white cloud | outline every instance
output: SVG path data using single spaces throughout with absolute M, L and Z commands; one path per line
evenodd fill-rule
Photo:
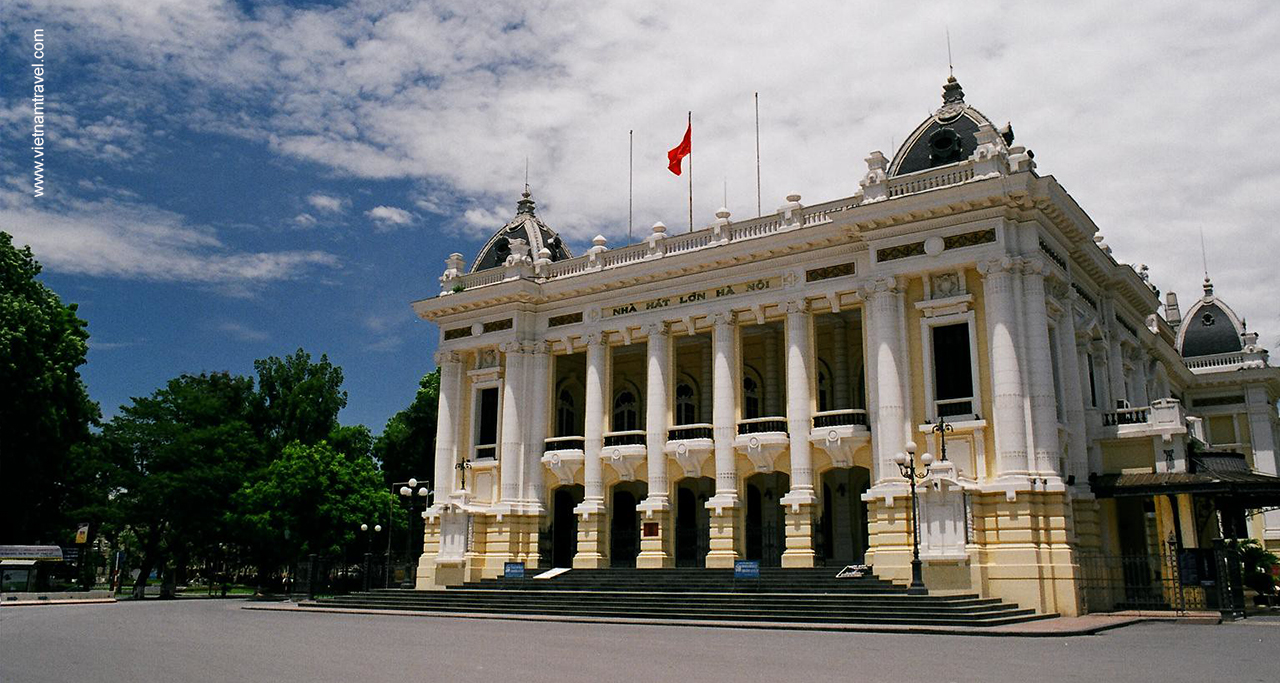
M 306 201 L 314 208 L 319 211 L 329 213 L 338 213 L 342 212 L 345 204 L 344 200 L 340 198 L 318 193 L 310 195 Z
M 188 224 L 180 215 L 143 204 L 113 200 L 48 202 L 38 201 L 14 191 L 0 191 L 0 228 L 12 234 L 17 245 L 30 245 L 37 259 L 47 268 L 60 272 L 131 279 L 207 284 L 242 292 L 244 287 L 294 279 L 314 269 L 336 267 L 339 261 L 333 254 L 317 251 L 246 252 L 227 248 L 211 229 Z
M 687 110 L 694 111 L 694 217 L 705 224 L 719 205 L 724 182 L 735 219 L 756 214 L 753 91 L 760 91 L 763 210 L 770 211 L 793 189 L 809 204 L 854 193 L 869 150 L 891 151 L 938 102 L 947 58 L 943 27 L 950 26 L 958 75 L 972 103 L 998 122 L 1012 119 L 1020 142 L 1036 151 L 1040 173 L 1056 176 L 1100 226 L 1119 259 L 1150 264 L 1155 284 L 1194 297 L 1199 281 L 1199 227 L 1205 228 L 1216 287 L 1268 340 L 1280 333 L 1280 312 L 1270 294 L 1280 239 L 1273 217 L 1280 214 L 1280 171 L 1267 144 L 1280 113 L 1280 71 L 1273 68 L 1273 36 L 1280 33 L 1280 13 L 1270 3 L 1190 4 L 1087 2 L 1047 4 L 976 1 L 949 8 L 907 5 L 736 3 L 732 12 L 715 3 L 647 2 L 546 3 L 441 1 L 431 4 L 364 0 L 343 7 L 261 8 L 249 15 L 219 0 L 159 0 L 155 2 L 52 0 L 38 11 L 72 27 L 65 50 L 84 50 L 184 89 L 219 95 L 192 110 L 170 114 L 192 125 L 261 140 L 277 153 L 313 161 L 337 172 L 370 179 L 414 178 L 457 197 L 431 206 L 457 208 L 457 227 L 484 232 L 508 220 L 523 183 L 525 156 L 540 216 L 572 240 L 584 241 L 599 231 L 617 240 L 627 225 L 628 130 L 635 130 L 635 223 L 681 223 L 687 184 L 665 171 L 665 151 L 680 140 Z M 248 116 L 237 108 L 247 101 L 260 109 Z
M 409 212 L 400 208 L 380 205 L 366 212 L 366 215 L 384 228 L 388 228 L 403 226 L 412 223 L 413 219 L 413 215 Z
M 226 321 L 218 325 L 217 329 L 241 341 L 250 342 L 264 341 L 270 338 L 270 334 L 234 321 Z
M 315 226 L 318 222 L 315 217 L 308 213 L 302 213 L 294 217 L 293 223 L 299 227 L 308 228 Z

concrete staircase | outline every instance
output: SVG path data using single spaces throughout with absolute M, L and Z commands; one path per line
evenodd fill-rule
M 758 623 L 781 622 L 816 624 L 872 624 L 902 626 L 990 627 L 1053 617 L 976 595 L 909 595 L 906 589 L 869 574 L 859 578 L 835 578 L 836 569 L 762 569 L 760 579 L 734 580 L 732 570 L 682 569 L 654 570 L 616 569 L 570 571 L 551 579 L 491 579 L 438 591 L 388 589 L 319 599 L 306 605 L 313 607 L 394 610 L 446 613 L 468 613 L 678 621 L 693 620 Z

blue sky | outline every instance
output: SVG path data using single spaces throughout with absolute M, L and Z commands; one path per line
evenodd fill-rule
M 675 2 L 262 2 L 218 0 L 50 0 L 6 3 L 0 59 L 0 227 L 34 248 L 50 285 L 88 320 L 93 341 L 83 377 L 107 414 L 179 373 L 212 370 L 252 373 L 252 360 L 297 349 L 327 354 L 345 370 L 351 400 L 341 419 L 377 430 L 411 399 L 421 375 L 431 370 L 436 331 L 410 314 L 409 301 L 435 294 L 446 255 L 457 250 L 471 260 L 486 237 L 513 214 L 527 159 L 540 215 L 578 251 L 598 232 L 617 244 L 627 241 L 627 131 L 636 130 L 635 225 L 683 223 L 685 182 L 666 173 L 665 153 L 683 134 L 685 111 L 694 111 L 695 218 L 709 223 L 725 192 L 735 217 L 755 214 L 752 92 L 760 91 L 765 211 L 795 190 L 810 204 L 853 194 L 870 150 L 891 151 L 938 102 L 947 63 L 944 28 L 950 27 L 956 71 L 970 102 L 996 121 L 1011 120 L 1019 138 L 1094 218 L 1120 261 L 1148 264 L 1157 287 L 1182 293 L 1184 310 L 1200 289 L 1202 228 L 1217 290 L 1273 348 L 1280 340 L 1274 257 L 1279 252 L 1280 178 L 1268 140 L 1280 115 L 1280 79 L 1271 49 L 1280 21 L 1274 4 L 1054 3 L 971 2 L 916 8 L 842 2 L 698 4 Z M 45 197 L 31 197 L 31 35 L 36 26 L 44 29 L 50 102 Z

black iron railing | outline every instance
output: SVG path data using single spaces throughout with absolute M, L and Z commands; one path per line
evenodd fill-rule
M 766 418 L 757 418 L 739 421 L 737 427 L 737 434 L 742 435 L 764 433 L 788 433 L 788 428 L 786 419 L 782 417 L 768 417 Z
M 868 426 L 868 418 L 865 410 L 855 409 L 845 409 L 818 413 L 813 416 L 813 428 L 841 426 Z
M 668 440 L 710 439 L 714 438 L 713 427 L 708 424 L 694 424 L 692 425 L 684 425 L 673 427 L 668 430 Z

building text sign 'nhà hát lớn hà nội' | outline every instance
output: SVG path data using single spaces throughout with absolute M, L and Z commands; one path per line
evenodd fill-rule
M 781 277 L 772 277 L 743 282 L 675 295 L 618 305 L 603 307 L 602 318 L 616 317 L 667 308 L 673 308 L 742 294 L 763 292 L 781 287 Z

